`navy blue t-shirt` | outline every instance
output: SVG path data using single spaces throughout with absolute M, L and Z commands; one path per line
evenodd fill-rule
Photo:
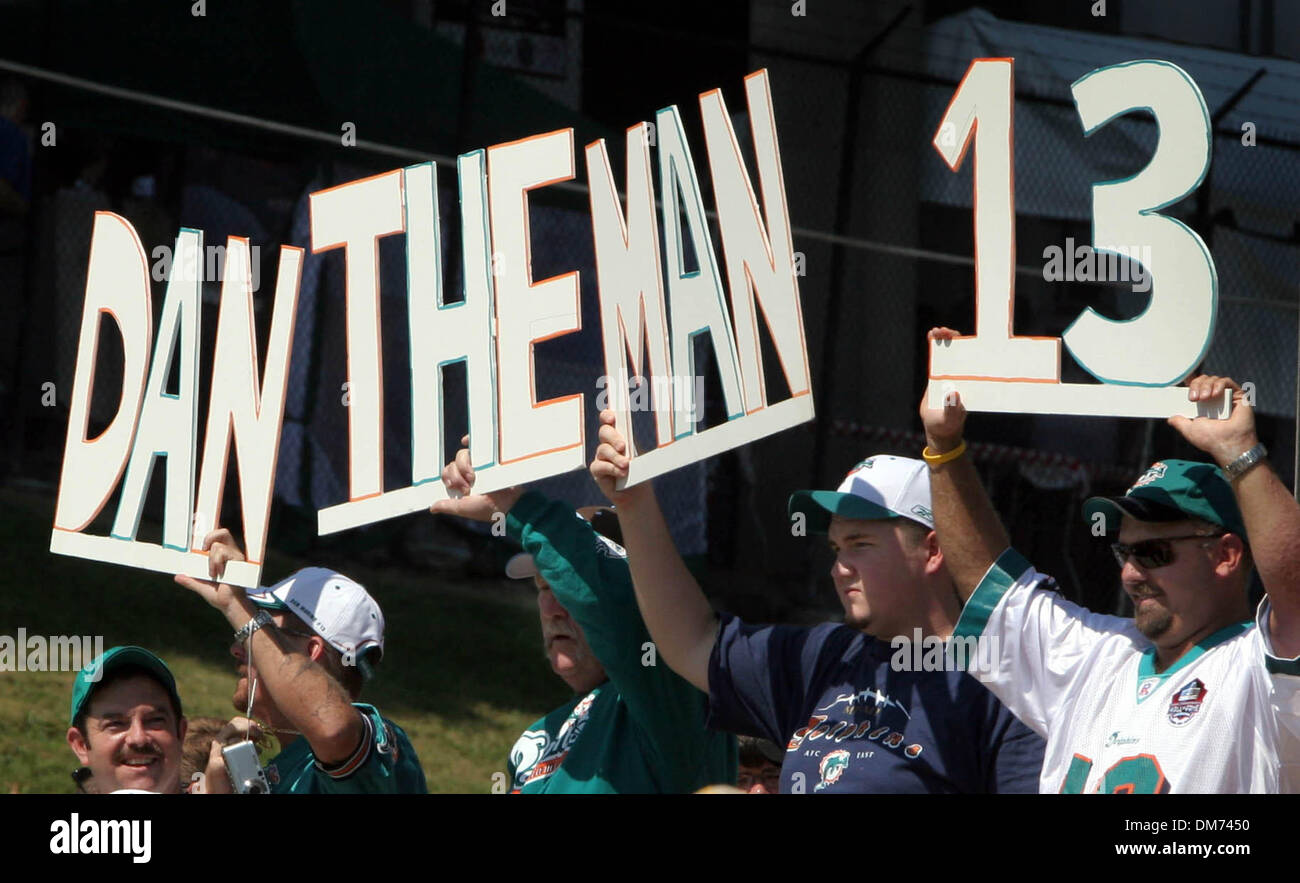
M 954 671 L 893 671 L 891 646 L 844 625 L 829 623 L 811 628 L 749 625 L 724 613 L 709 668 L 710 727 L 768 739 L 787 748 L 780 781 L 781 793 L 1036 793 L 1045 742 L 1017 720 L 986 688 L 967 674 Z

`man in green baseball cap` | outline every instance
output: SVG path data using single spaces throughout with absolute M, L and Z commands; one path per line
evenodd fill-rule
M 95 792 L 104 793 L 126 791 L 165 793 L 179 793 L 181 756 L 187 725 L 173 675 L 160 657 L 138 646 L 116 646 L 104 652 L 75 675 L 72 691 L 67 742 L 81 764 L 90 769 Z
M 1162 570 L 1180 558 L 1179 547 L 1184 544 L 1203 548 L 1226 541 L 1242 560 L 1236 571 L 1242 578 L 1230 582 L 1234 586 L 1250 575 L 1251 561 L 1244 523 L 1230 483 L 1220 468 L 1208 463 L 1171 459 L 1156 462 L 1146 470 L 1123 496 L 1091 498 L 1085 502 L 1083 511 L 1095 534 L 1121 540 L 1110 545 L 1134 604 L 1134 625 L 1145 637 L 1158 642 L 1174 630 L 1178 619 L 1224 625 L 1250 618 L 1246 594 L 1235 591 L 1202 591 L 1194 581 L 1165 579 Z
M 1044 793 L 1300 793 L 1300 506 L 1266 460 L 1248 394 L 1231 378 L 1203 374 L 1188 381 L 1187 400 L 1211 412 L 1231 394 L 1232 410 L 1225 418 L 1172 416 L 1168 423 L 1213 462 L 1166 460 L 1154 463 L 1123 496 L 1089 499 L 1083 510 L 1092 533 L 1110 540 L 1123 589 L 1134 605 L 1132 620 L 1085 609 L 1052 590 L 1056 584 L 1015 550 L 969 458 L 962 456 L 966 411 L 956 393 L 933 409 L 925 397 L 920 407 L 929 447 L 939 457 L 929 460 L 936 530 L 943 537 L 947 566 L 965 606 L 953 636 L 998 639 L 995 662 L 972 673 L 1048 743 L 1039 786 Z M 1265 593 L 1253 616 L 1249 590 L 1255 576 Z M 957 334 L 950 329 L 932 329 L 930 340 L 950 340 Z

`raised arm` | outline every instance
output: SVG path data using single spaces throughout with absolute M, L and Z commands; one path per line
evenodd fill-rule
M 727 769 L 731 740 L 704 727 L 705 702 L 700 692 L 662 652 L 663 664 L 647 663 L 645 655 L 651 635 L 638 608 L 629 560 L 566 503 L 550 500 L 536 492 L 519 493 L 517 489 L 485 495 L 472 494 L 473 476 L 467 449 L 462 449 L 442 473 L 448 489 L 466 496 L 434 504 L 433 510 L 488 521 L 496 511 L 506 511 L 506 533 L 532 555 L 538 572 L 558 602 L 579 625 L 593 653 L 638 726 L 641 750 L 656 772 L 656 779 L 666 791 L 690 791 L 711 780 L 701 775 L 734 777 Z M 626 542 L 628 513 L 619 509 L 619 521 Z
M 315 660 L 324 652 L 322 640 L 313 640 L 306 652 L 295 648 L 290 639 L 274 628 L 263 628 L 254 632 L 250 640 L 251 661 L 257 670 L 260 690 L 265 690 L 280 712 L 309 743 L 317 760 L 327 766 L 345 761 L 356 752 L 366 734 L 366 725 L 345 689 Z M 176 582 L 194 592 L 223 613 L 232 628 L 238 631 L 258 612 L 242 589 L 218 582 L 177 575 Z M 209 554 L 210 573 L 215 581 L 220 579 L 227 561 L 244 559 L 227 529 L 212 531 L 204 540 L 203 547 Z
M 932 501 L 936 532 L 948 571 L 963 602 L 968 599 L 990 567 L 1010 544 L 1009 537 L 980 480 L 971 458 L 965 453 L 939 465 L 929 460 Z M 923 394 L 919 411 L 925 430 L 928 454 L 941 455 L 954 451 L 962 444 L 966 411 L 955 391 L 948 396 L 940 410 L 929 407 L 929 389 Z M 950 340 L 958 334 L 949 328 L 933 328 L 927 335 L 927 340 Z
M 640 612 L 660 655 L 673 670 L 702 691 L 708 692 L 709 662 L 716 639 L 717 619 L 706 597 L 681 558 L 673 542 L 650 483 L 644 483 L 619 491 L 615 489 L 615 481 L 627 475 L 626 441 L 615 424 L 614 411 L 601 411 L 598 449 L 590 470 L 594 479 L 617 509 Z
M 1289 658 L 1300 655 L 1300 506 L 1268 463 L 1264 461 L 1231 482 L 1244 521 L 1255 566 L 1269 598 L 1271 610 L 1269 629 L 1275 654 Z M 1222 469 L 1258 444 L 1253 410 L 1235 381 L 1228 377 L 1200 376 L 1190 381 L 1188 396 L 1190 401 L 1213 400 L 1229 388 L 1234 390 L 1232 415 L 1226 420 L 1172 416 L 1169 421 L 1191 444 L 1209 455 Z

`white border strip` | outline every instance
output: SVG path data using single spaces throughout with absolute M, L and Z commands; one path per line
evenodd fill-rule
M 205 580 L 209 579 L 209 556 L 196 552 L 186 552 L 147 542 L 122 540 L 114 538 L 56 529 L 51 532 L 50 552 L 54 553 L 172 574 L 183 574 Z M 261 565 L 244 562 L 228 562 L 221 582 L 248 588 L 260 588 Z
M 630 460 L 627 478 L 617 484 L 618 489 L 637 484 L 663 474 L 758 440 L 780 431 L 815 419 L 812 394 L 805 394 L 767 407 L 755 413 L 720 424 L 698 433 L 680 438 L 669 444 L 638 455 Z
M 944 395 L 955 390 L 968 411 L 1009 413 L 1151 418 L 1163 419 L 1175 415 L 1190 417 L 1205 416 L 1222 419 L 1230 413 L 1232 390 L 1225 390 L 1222 401 L 1193 403 L 1187 399 L 1188 388 L 1179 386 L 1145 387 L 1114 384 L 1043 383 L 931 379 L 929 395 L 929 407 L 942 408 Z
M 325 535 L 428 509 L 433 503 L 450 497 L 442 480 L 432 480 L 421 484 L 397 489 L 364 499 L 340 504 L 318 510 L 318 535 Z M 486 493 L 538 480 L 538 471 L 543 470 L 548 475 L 574 471 L 585 467 L 585 449 L 579 446 L 504 465 L 475 470 L 475 493 Z

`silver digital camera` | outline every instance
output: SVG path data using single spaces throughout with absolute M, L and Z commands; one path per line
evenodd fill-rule
M 266 794 L 270 792 L 269 784 L 263 770 L 260 765 L 256 749 L 253 742 L 245 740 L 222 748 L 224 762 L 235 792 L 241 794 Z

